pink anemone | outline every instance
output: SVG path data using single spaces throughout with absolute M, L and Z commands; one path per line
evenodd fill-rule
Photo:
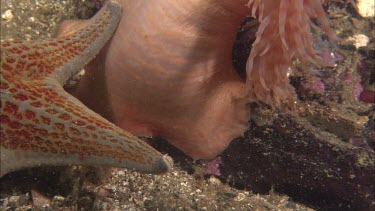
M 138 136 L 162 136 L 175 146 L 194 159 L 208 159 L 213 158 L 224 150 L 234 138 L 241 136 L 248 126 L 249 113 L 248 104 L 254 102 L 267 104 L 273 107 L 293 107 L 295 99 L 294 89 L 289 83 L 287 73 L 294 59 L 319 65 L 322 61 L 313 47 L 311 28 L 320 28 L 333 40 L 334 35 L 330 28 L 320 0 L 252 0 L 248 1 L 236 0 L 222 0 L 218 1 L 204 0 L 177 1 L 173 0 L 137 1 L 121 0 L 123 13 L 119 26 L 111 41 L 101 53 L 87 68 L 87 74 L 75 90 L 75 95 L 91 108 L 124 129 Z M 235 71 L 232 64 L 232 49 L 240 24 L 247 15 L 250 15 L 259 22 L 255 43 L 249 43 L 252 47 L 247 61 L 245 82 Z M 312 22 L 310 18 L 317 18 L 319 27 Z

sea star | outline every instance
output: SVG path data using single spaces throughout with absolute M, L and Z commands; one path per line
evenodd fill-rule
M 83 165 L 124 167 L 151 173 L 160 173 L 168 170 L 173 166 L 171 158 L 160 153 L 134 136 L 117 127 L 86 107 L 74 97 L 64 91 L 63 86 L 69 78 L 76 74 L 91 60 L 98 54 L 100 50 L 110 38 L 117 27 L 121 13 L 121 8 L 119 4 L 114 2 L 109 2 L 89 21 L 83 29 L 64 37 L 44 40 L 30 41 L 1 41 L 1 112 L 0 116 L 1 128 L 0 134 L 1 154 L 1 165 L 0 176 L 19 169 L 45 165 L 68 165 L 72 164 Z
M 317 64 L 321 63 L 316 52 L 312 47 L 313 41 L 310 28 L 313 24 L 310 19 L 316 17 L 325 32 L 332 37 L 320 0 L 199 0 L 181 1 L 169 0 L 139 1 L 121 0 L 124 9 L 119 26 L 107 48 L 88 67 L 87 76 L 83 78 L 74 94 L 92 109 L 114 121 L 116 125 L 138 135 L 161 136 L 194 159 L 211 159 L 224 150 L 235 137 L 241 136 L 248 126 L 249 112 L 248 103 L 253 102 L 265 103 L 274 107 L 281 105 L 294 105 L 295 95 L 293 88 L 289 83 L 287 75 L 288 69 L 292 64 L 294 58 L 298 58 L 301 62 L 308 61 Z M 250 13 L 259 25 L 247 64 L 246 79 L 239 77 L 232 65 L 232 47 L 241 22 Z M 97 99 L 106 100 L 106 105 L 96 103 Z M 109 103 L 111 112 L 107 107 Z

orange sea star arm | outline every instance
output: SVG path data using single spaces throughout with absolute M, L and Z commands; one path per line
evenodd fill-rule
M 1 157 L 1 165 L 0 176 L 19 169 L 44 165 L 99 165 L 132 168 L 143 172 L 160 173 L 169 170 L 173 164 L 171 158 L 163 155 L 134 136 L 117 127 L 89 109 L 62 88 L 68 79 L 79 72 L 88 62 L 96 56 L 115 30 L 121 14 L 121 8 L 117 3 L 109 2 L 89 21 L 87 26 L 72 34 L 59 38 L 34 41 L 1 41 L 1 110 L 0 117 L 1 129 L 0 133 Z

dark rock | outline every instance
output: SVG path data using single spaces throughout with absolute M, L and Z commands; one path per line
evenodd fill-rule
M 312 126 L 306 121 L 288 114 L 279 114 L 270 125 L 258 126 L 253 124 L 246 133 L 244 138 L 237 138 L 222 155 L 223 164 L 221 168 L 222 178 L 230 181 L 238 188 L 244 188 L 255 192 L 264 193 L 272 190 L 289 195 L 295 200 L 301 201 L 318 209 L 367 210 L 374 208 L 375 160 L 375 154 L 372 149 L 353 146 L 340 140 L 333 135 Z

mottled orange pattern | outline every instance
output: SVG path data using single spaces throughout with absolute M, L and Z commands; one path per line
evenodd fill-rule
M 67 165 L 71 164 L 90 165 L 102 165 L 133 168 L 140 171 L 158 173 L 166 171 L 171 168 L 172 162 L 170 158 L 161 154 L 134 136 L 122 130 L 90 110 L 76 99 L 64 91 L 62 85 L 71 77 L 78 73 L 100 50 L 109 39 L 116 28 L 121 12 L 120 6 L 116 3 L 109 2 L 90 22 L 86 27 L 68 36 L 53 39 L 30 41 L 24 41 L 14 40 L 1 42 L 1 111 L 0 115 L 1 129 L 0 133 L 1 155 L 1 176 L 9 172 L 23 168 L 44 165 Z

